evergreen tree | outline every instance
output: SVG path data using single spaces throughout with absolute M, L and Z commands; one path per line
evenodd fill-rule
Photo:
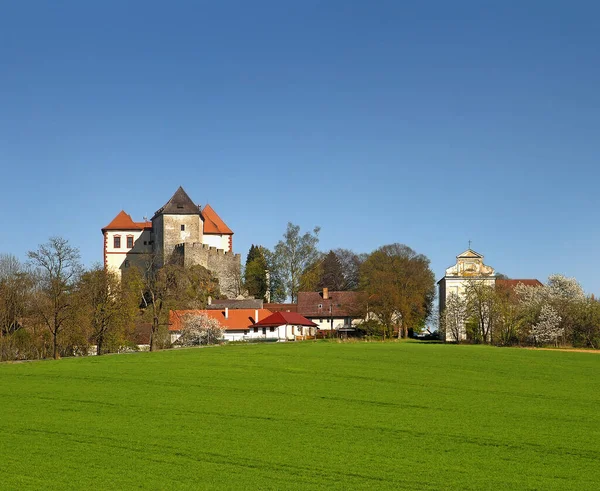
M 269 285 L 267 274 L 268 267 L 263 247 L 252 245 L 250 249 L 247 257 L 244 275 L 244 283 L 249 295 L 253 296 L 258 299 L 264 299 Z
M 324 258 L 322 262 L 321 275 L 320 280 L 317 286 L 319 291 L 324 288 L 327 288 L 333 291 L 342 291 L 346 289 L 346 282 L 342 265 L 338 257 L 334 251 L 330 251 Z

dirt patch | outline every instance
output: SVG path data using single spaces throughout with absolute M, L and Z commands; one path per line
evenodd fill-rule
M 524 349 L 535 350 L 557 351 L 570 352 L 578 352 L 589 353 L 600 354 L 600 350 L 598 349 L 575 348 L 544 348 L 529 347 Z

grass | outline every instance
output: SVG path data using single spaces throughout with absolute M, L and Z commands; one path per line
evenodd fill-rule
M 598 489 L 600 485 L 600 356 L 592 354 L 411 343 L 303 343 L 247 345 L 0 365 L 0 489 L 319 489 Z

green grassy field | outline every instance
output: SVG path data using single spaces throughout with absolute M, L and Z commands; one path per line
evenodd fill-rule
M 508 489 L 600 489 L 600 355 L 591 354 L 410 343 L 367 343 L 345 344 L 307 342 L 270 345 L 246 345 L 0 365 L 0 489 L 187 489 L 210 488 L 237 489 Z

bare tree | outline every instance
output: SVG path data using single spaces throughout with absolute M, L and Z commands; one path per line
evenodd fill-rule
M 82 271 L 79 250 L 69 245 L 66 239 L 59 237 L 51 237 L 47 243 L 39 246 L 37 250 L 27 252 L 32 265 L 38 269 L 39 298 L 36 304 L 36 309 L 52 336 L 54 360 L 58 358 L 58 337 L 66 323 L 73 314 L 71 298 L 72 290 Z
M 111 349 L 106 342 L 119 338 L 126 324 L 133 320 L 137 309 L 126 289 L 124 283 L 119 281 L 116 273 L 99 265 L 82 274 L 77 289 L 77 296 L 80 301 L 79 306 L 80 311 L 84 313 L 84 317 L 91 328 L 91 338 L 95 341 L 97 348 L 97 355 L 101 355 Z
M 450 338 L 458 343 L 462 340 L 465 332 L 465 324 L 467 313 L 467 304 L 464 297 L 460 296 L 453 292 L 448 297 L 441 321 L 442 325 L 442 331 L 444 332 L 445 340 L 448 340 L 448 334 Z
M 471 279 L 465 283 L 465 292 L 468 316 L 472 322 L 473 329 L 470 333 L 476 341 L 487 343 L 491 342 L 493 334 L 499 319 L 499 303 L 497 293 L 494 285 L 485 280 Z

